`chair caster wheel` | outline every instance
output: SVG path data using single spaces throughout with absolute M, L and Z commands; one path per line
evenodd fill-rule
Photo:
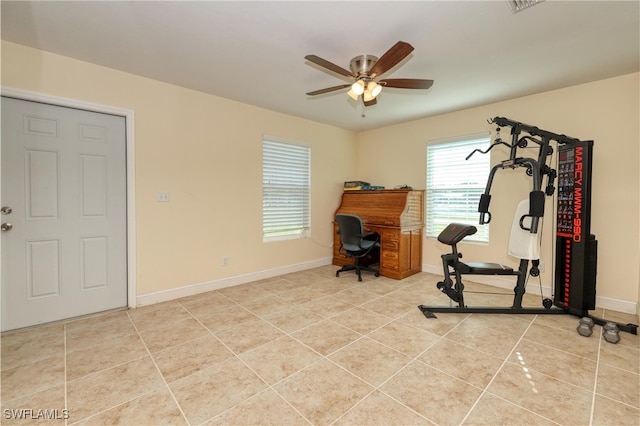
M 375 277 L 379 277 L 380 275 L 379 271 L 378 273 L 377 271 L 375 274 Z
M 339 277 L 339 272 L 336 272 L 336 277 Z
M 547 309 L 549 309 L 551 308 L 553 303 L 551 299 L 547 298 L 546 298 L 544 299 L 543 300 L 543 307 Z

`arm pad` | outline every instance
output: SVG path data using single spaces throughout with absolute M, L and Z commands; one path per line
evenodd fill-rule
M 489 211 L 489 206 L 491 198 L 491 194 L 482 194 L 480 198 L 479 206 L 478 208 L 478 212 L 483 213 L 488 213 Z
M 529 215 L 533 217 L 543 217 L 544 213 L 545 193 L 542 191 L 531 191 L 530 196 Z

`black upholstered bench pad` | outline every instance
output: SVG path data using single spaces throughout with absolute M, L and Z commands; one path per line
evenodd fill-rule
M 481 262 L 471 262 L 465 263 L 469 268 L 469 272 L 464 273 L 483 275 L 514 275 L 514 269 L 504 265 L 495 263 Z

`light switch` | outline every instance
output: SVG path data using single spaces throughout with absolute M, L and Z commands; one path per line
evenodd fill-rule
M 159 191 L 157 194 L 157 201 L 160 202 L 169 202 L 170 198 L 170 193 L 167 191 Z

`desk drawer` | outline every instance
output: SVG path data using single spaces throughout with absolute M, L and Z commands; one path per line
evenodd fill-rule
M 397 251 L 386 251 L 382 250 L 380 257 L 380 264 L 381 268 L 386 269 L 397 271 L 399 270 L 399 255 Z

